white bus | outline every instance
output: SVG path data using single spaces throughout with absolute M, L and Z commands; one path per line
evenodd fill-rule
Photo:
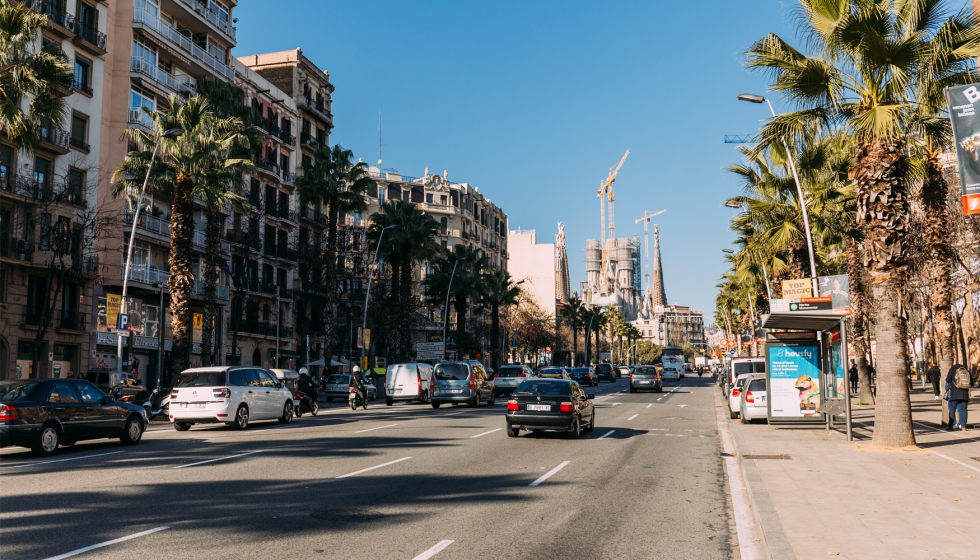
M 677 347 L 668 347 L 663 350 L 662 359 L 663 371 L 662 376 L 664 380 L 681 380 L 684 376 L 684 365 L 685 359 L 682 349 Z

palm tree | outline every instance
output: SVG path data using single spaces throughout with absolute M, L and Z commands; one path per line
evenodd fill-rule
M 151 173 L 148 187 L 153 192 L 169 197 L 171 201 L 171 245 L 169 256 L 170 275 L 168 281 L 173 342 L 171 375 L 175 375 L 189 366 L 191 345 L 191 318 L 190 297 L 194 287 L 192 242 L 194 231 L 194 194 L 199 185 L 206 185 L 224 173 L 231 173 L 242 163 L 239 159 L 228 156 L 240 141 L 241 122 L 236 118 L 224 119 L 216 118 L 205 98 L 194 95 L 185 101 L 172 95 L 168 101 L 170 112 L 144 109 L 153 122 L 153 130 L 148 132 L 135 128 L 125 129 L 122 139 L 134 146 L 114 174 L 113 179 L 118 181 L 114 194 L 138 191 L 140 179 L 145 176 L 152 149 L 158 138 L 160 143 L 157 160 Z M 180 127 L 185 132 L 176 138 L 160 138 L 164 130 Z
M 71 86 L 74 68 L 58 43 L 51 41 L 38 50 L 35 46 L 39 31 L 47 22 L 48 17 L 28 9 L 25 3 L 4 1 L 0 5 L 0 67 L 0 129 L 15 146 L 24 149 L 38 146 L 46 129 L 61 129 L 67 117 L 65 101 L 57 89 L 68 90 Z M 30 99 L 27 113 L 22 109 L 25 97 Z
M 913 87 L 918 83 L 934 79 L 945 80 L 947 69 L 980 53 L 980 32 L 965 15 L 946 18 L 944 2 L 885 2 L 866 0 L 837 1 L 800 0 L 800 17 L 796 19 L 811 55 L 803 53 L 773 33 L 758 41 L 747 50 L 749 68 L 767 70 L 774 79 L 773 88 L 787 95 L 798 107 L 797 111 L 775 117 L 759 133 L 765 145 L 775 143 L 785 136 L 798 139 L 815 125 L 826 131 L 843 130 L 858 143 L 850 174 L 857 186 L 857 222 L 864 239 L 864 261 L 870 272 L 874 294 L 879 386 L 873 447 L 901 447 L 915 445 L 906 375 L 906 346 L 900 304 L 906 261 L 908 198 L 908 157 L 906 149 L 908 135 L 915 132 Z M 952 50 L 945 48 L 951 35 L 970 38 L 960 49 Z
M 429 304 L 441 309 L 445 303 L 445 295 L 452 285 L 450 295 L 456 315 L 456 326 L 455 337 L 460 357 L 470 350 L 470 344 L 467 338 L 465 325 L 468 305 L 472 301 L 479 301 L 485 289 L 482 282 L 483 271 L 489 262 L 480 249 L 458 243 L 433 262 L 433 272 L 426 277 Z
M 409 360 L 411 349 L 411 329 L 406 327 L 411 324 L 411 303 L 415 293 L 413 268 L 415 264 L 429 261 L 437 255 L 439 247 L 434 240 L 440 226 L 432 217 L 424 212 L 415 203 L 399 200 L 389 200 L 372 216 L 368 231 L 369 247 L 376 247 L 382 231 L 391 226 L 397 226 L 385 232 L 380 254 L 392 270 L 391 297 L 394 304 L 389 311 L 390 326 L 398 331 L 398 346 L 394 355 L 397 360 Z
M 483 278 L 484 290 L 479 301 L 478 311 L 490 310 L 491 317 L 491 340 L 490 345 L 491 365 L 496 371 L 500 366 L 501 355 L 499 313 L 501 308 L 511 305 L 517 305 L 520 294 L 520 288 L 514 283 L 510 274 L 502 270 L 495 270 Z
M 583 323 L 586 327 L 585 339 L 586 347 L 586 354 L 587 366 L 592 361 L 590 353 L 591 334 L 595 332 L 595 337 L 596 357 L 599 352 L 600 333 L 602 329 L 606 324 L 608 320 L 607 309 L 604 307 L 593 305 L 589 305 L 584 308 L 582 316 Z M 594 362 L 598 363 L 597 357 Z
M 577 351 L 578 333 L 584 326 L 582 319 L 585 307 L 584 303 L 577 295 L 573 295 L 566 304 L 562 306 L 561 311 L 562 316 L 566 319 L 573 332 L 573 355 L 572 364 L 574 365 L 577 360 Z

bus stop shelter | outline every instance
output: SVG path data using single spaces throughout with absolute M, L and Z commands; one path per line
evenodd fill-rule
M 830 309 L 814 311 L 797 310 L 795 305 L 792 311 L 776 311 L 763 317 L 761 326 L 768 330 L 765 348 L 767 384 L 768 420 L 771 425 L 791 427 L 825 425 L 828 430 L 835 426 L 835 418 L 842 417 L 848 442 L 852 439 L 850 388 L 846 373 L 847 345 L 847 309 Z

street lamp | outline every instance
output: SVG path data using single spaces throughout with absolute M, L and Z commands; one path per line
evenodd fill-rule
M 447 290 L 446 301 L 444 312 L 444 320 L 443 337 L 442 337 L 444 348 L 444 359 L 446 359 L 447 354 L 446 335 L 448 320 L 448 306 L 451 289 L 452 284 L 457 266 L 460 261 L 466 261 L 465 256 L 460 258 L 456 259 Z
M 120 316 L 126 315 L 128 327 L 128 304 L 127 300 L 128 282 L 136 230 L 143 200 L 155 157 L 161 141 L 164 138 L 172 139 L 184 134 L 184 128 L 174 127 L 163 132 L 155 141 L 151 157 L 136 205 L 124 270 L 121 300 Z M 116 373 L 122 373 L 122 336 L 117 327 L 117 362 Z
M 591 325 L 594 319 L 598 316 L 600 311 L 601 311 L 605 308 L 600 307 L 592 311 L 591 316 L 586 332 L 586 366 L 588 366 L 590 362 L 590 354 L 589 349 L 590 345 L 589 340 Z
M 367 290 L 365 297 L 364 313 L 362 325 L 361 337 L 361 360 L 362 368 L 366 369 L 365 357 L 367 348 L 365 343 L 366 325 L 368 309 L 369 298 L 373 277 L 369 270 L 369 276 Z M 376 265 L 381 244 L 385 231 L 392 229 L 397 228 L 399 224 L 391 224 L 381 229 L 373 261 L 372 266 Z
M 800 201 L 807 241 L 811 273 L 812 290 L 814 298 L 818 295 L 817 282 L 813 244 L 806 203 L 797 172 L 796 166 L 784 135 L 781 139 L 794 179 Z M 776 115 L 770 101 L 763 96 L 752 94 L 740 94 L 737 98 L 742 101 L 758 104 L 767 103 L 774 118 Z

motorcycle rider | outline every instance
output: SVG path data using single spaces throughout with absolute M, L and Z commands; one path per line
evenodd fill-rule
M 307 395 L 315 402 L 318 400 L 318 394 L 308 370 L 306 367 L 301 367 L 299 371 L 299 377 L 297 383 L 297 390 Z
M 367 397 L 364 378 L 358 365 L 353 365 L 350 386 L 354 388 L 361 399 L 362 404 L 367 402 Z

